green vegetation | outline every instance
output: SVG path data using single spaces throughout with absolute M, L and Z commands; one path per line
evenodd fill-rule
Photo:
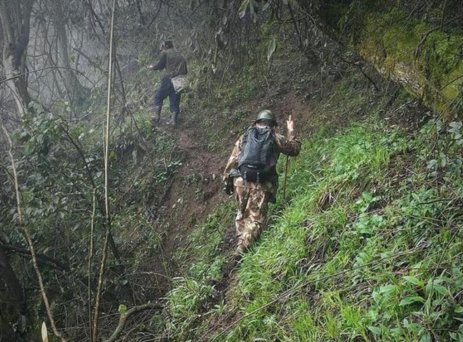
M 461 110 L 461 87 L 463 83 L 463 67 L 459 53 L 463 44 L 463 36 L 461 32 L 447 32 L 436 30 L 434 26 L 421 21 L 414 21 L 406 18 L 406 13 L 393 9 L 386 16 L 375 13 L 368 14 L 361 36 L 355 44 L 363 57 L 370 61 L 381 71 L 404 83 L 407 89 L 414 95 L 422 98 L 426 103 L 437 111 L 448 117 L 455 115 Z M 382 29 L 378 30 L 378 23 Z
M 463 282 L 461 270 L 461 226 L 463 218 L 459 213 L 463 183 L 460 169 L 463 162 L 459 152 L 462 141 L 461 123 L 455 122 L 448 125 L 438 120 L 430 120 L 418 133 L 406 133 L 396 126 L 388 126 L 375 120 L 376 108 L 371 108 L 370 119 L 352 123 L 335 134 L 332 129 L 321 129 L 303 144 L 303 152 L 292 164 L 288 180 L 289 203 L 285 205 L 280 199 L 271 211 L 271 223 L 258 242 L 245 256 L 228 281 L 228 290 L 217 305 L 215 283 L 223 277 L 219 270 L 227 261 L 217 246 L 221 237 L 210 234 L 224 231 L 224 225 L 230 225 L 232 217 L 229 206 L 219 210 L 195 236 L 195 240 L 208 237 L 206 245 L 198 242 L 198 259 L 185 278 L 180 279 L 169 295 L 169 335 L 180 340 L 202 338 L 231 341 L 280 340 L 284 341 L 397 340 L 409 341 L 460 340 L 463 336 L 461 325 L 463 309 L 459 303 Z M 345 97 L 343 104 L 344 109 L 353 103 L 361 105 L 366 98 Z M 320 103 L 318 110 L 329 110 L 327 104 Z M 341 84 L 338 89 L 350 90 Z M 324 117 L 322 112 L 314 115 Z
M 455 1 L 439 3 L 362 1 L 181 1 L 169 4 L 142 0 L 118 4 L 116 25 L 117 49 L 111 113 L 108 198 L 110 205 L 111 239 L 102 290 L 98 338 L 103 340 L 115 332 L 119 314 L 127 320 L 116 340 L 237 341 L 463 341 L 462 203 L 463 189 L 463 124 L 455 119 L 462 111 L 463 64 L 461 58 L 463 33 L 457 21 L 463 8 Z M 54 1 L 42 1 L 32 11 L 35 42 L 19 60 L 27 67 L 33 100 L 21 93 L 32 110 L 15 120 L 15 101 L 6 90 L 1 116 L 12 138 L 25 225 L 29 228 L 57 328 L 71 340 L 89 341 L 106 229 L 103 131 L 106 111 L 106 72 L 109 13 L 91 0 L 62 14 L 76 21 L 67 23 L 76 75 L 92 87 L 86 99 L 76 98 L 72 87 L 66 87 L 62 63 L 53 33 L 61 31 L 47 26 L 58 21 L 47 15 Z M 280 128 L 291 113 L 304 149 L 299 157 L 290 159 L 285 201 L 281 195 L 271 207 L 266 230 L 239 261 L 233 253 L 236 246 L 234 222 L 235 202 L 220 193 L 222 168 L 236 139 L 262 108 L 271 108 L 279 117 Z M 8 339 L 36 340 L 43 321 L 50 327 L 39 292 L 26 241 L 20 231 L 6 136 L 1 135 L 0 204 L 0 283 L 5 282 L 0 295 L 0 337 L 8 329 Z M 163 124 L 152 130 L 150 120 L 152 97 L 162 74 L 147 72 L 146 66 L 155 61 L 159 41 L 173 38 L 178 49 L 188 57 L 190 89 L 183 94 L 181 125 L 174 128 Z M 326 35 L 333 33 L 321 21 L 337 31 L 372 67 Z M 380 74 L 401 84 L 418 102 L 392 82 L 384 82 Z M 14 322 L 24 322 L 23 336 L 18 338 Z M 284 156 L 277 167 L 281 176 L 286 168 Z M 19 70 L 1 84 L 18 79 Z M 56 53 L 38 46 L 56 46 Z M 431 116 L 442 113 L 444 122 Z M 164 103 L 163 120 L 169 115 Z M 87 46 L 88 35 L 95 37 Z
M 304 151 L 298 159 L 289 181 L 292 197 L 291 203 L 271 227 L 263 234 L 261 243 L 246 256 L 238 273 L 239 280 L 230 295 L 229 308 L 239 308 L 241 319 L 221 338 L 231 341 L 263 339 L 294 340 L 385 340 L 430 341 L 434 338 L 445 340 L 461 338 L 460 322 L 462 311 L 458 298 L 463 288 L 463 280 L 459 265 L 461 261 L 461 233 L 458 228 L 463 219 L 457 212 L 463 188 L 460 174 L 453 172 L 460 167 L 462 160 L 456 150 L 439 150 L 440 161 L 435 159 L 434 146 L 428 144 L 430 136 L 437 133 L 439 122 L 432 121 L 423 128 L 420 135 L 408 140 L 396 130 L 368 123 L 352 127 L 342 134 L 333 138 L 316 137 L 304 143 Z M 449 135 L 443 138 L 442 144 L 454 145 L 455 140 Z M 408 150 L 419 151 L 416 159 L 409 160 Z
M 62 306 L 72 304 L 76 309 L 72 314 L 73 318 L 84 315 L 87 307 L 86 280 L 89 275 L 88 264 L 91 239 L 94 245 L 90 274 L 93 283 L 101 255 L 104 231 L 102 199 L 103 187 L 103 144 L 101 138 L 101 123 L 94 122 L 71 127 L 60 115 L 42 112 L 28 116 L 23 127 L 13 138 L 16 145 L 21 147 L 17 150 L 22 207 L 25 222 L 30 228 L 38 254 L 52 256 L 52 262 L 46 263 L 39 257 L 46 279 L 46 287 L 52 291 L 60 291 L 61 299 L 54 304 L 57 319 L 64 320 L 71 316 Z M 149 208 L 157 203 L 181 164 L 183 157 L 170 134 L 158 133 L 154 144 L 147 114 L 142 112 L 135 115 L 133 120 L 127 120 L 117 126 L 117 133 L 110 146 L 110 195 L 112 202 L 112 229 L 115 242 L 108 271 L 107 292 L 118 296 L 118 304 L 131 302 L 124 293 L 124 288 L 128 283 L 136 281 L 135 277 L 146 265 L 147 259 L 162 259 L 159 252 L 167 232 L 153 229 L 154 213 L 151 218 L 147 213 Z M 1 206 L 2 244 L 24 246 L 24 240 L 16 226 L 16 209 L 12 200 L 9 205 Z M 43 313 L 38 304 L 27 308 L 33 317 L 41 317 Z M 19 275 L 27 279 L 31 273 L 30 264 L 20 267 Z M 52 280 L 60 276 L 60 288 L 55 288 Z M 141 299 L 147 294 L 139 291 L 136 295 Z M 91 236 L 90 227 L 92 220 L 94 228 Z
M 417 19 L 401 7 L 387 6 L 381 1 L 361 1 L 351 3 L 350 7 L 346 5 L 340 6 L 338 2 L 330 3 L 324 13 L 327 22 L 339 32 L 343 32 L 352 47 L 366 60 L 376 67 L 378 71 L 387 77 L 402 84 L 413 96 L 423 99 L 424 103 L 447 118 L 457 117 L 461 112 L 462 106 L 463 64 L 461 58 L 461 51 L 463 44 L 463 33 L 460 26 L 454 25 L 453 20 L 449 21 L 447 26 L 443 24 L 443 14 L 435 15 L 428 14 L 426 19 Z
M 220 304 L 216 304 L 210 309 L 208 301 L 218 294 L 212 285 L 222 280 L 223 276 L 222 269 L 225 263 L 226 256 L 220 248 L 223 243 L 226 230 L 232 227 L 234 208 L 231 203 L 219 208 L 207 218 L 205 223 L 199 225 L 192 234 L 189 245 L 177 253 L 176 258 L 181 261 L 189 260 L 189 270 L 184 270 L 185 277 L 174 278 L 173 288 L 167 295 L 167 323 L 165 328 L 167 335 L 183 341 L 196 329 L 195 327 L 201 319 L 201 314 L 209 309 L 213 312 L 220 310 Z

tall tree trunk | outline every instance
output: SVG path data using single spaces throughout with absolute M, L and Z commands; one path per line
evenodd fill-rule
M 25 318 L 22 311 L 24 300 L 22 288 L 9 262 L 8 256 L 0 245 L 0 333 L 1 331 L 0 337 L 6 341 L 14 341 L 17 337 L 15 333 L 15 328 L 20 333 L 25 331 Z M 12 327 L 14 323 L 16 327 Z
M 30 100 L 30 96 L 28 92 L 25 71 L 26 73 L 26 52 L 29 41 L 31 9 L 32 11 L 33 0 L 0 0 L 0 18 L 3 31 L 3 38 L 4 42 L 3 49 L 3 68 L 7 83 L 13 96 L 17 106 L 18 112 L 22 115 L 27 112 Z
M 59 54 L 59 59 L 61 67 L 64 67 L 62 74 L 64 85 L 69 96 L 72 104 L 78 106 L 82 104 L 89 94 L 89 90 L 82 85 L 78 79 L 74 70 L 72 69 L 70 61 L 68 45 L 68 39 L 66 31 L 66 17 L 63 8 L 63 0 L 53 0 L 52 6 L 55 8 L 53 20 L 58 40 Z

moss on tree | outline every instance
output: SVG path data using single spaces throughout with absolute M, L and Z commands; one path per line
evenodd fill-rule
M 349 3 L 336 1 L 330 2 L 321 13 L 325 16 L 325 22 L 333 28 L 338 33 L 342 33 L 343 37 L 364 59 L 373 64 L 378 71 L 393 80 L 402 84 L 406 90 L 416 97 L 421 98 L 425 104 L 438 112 L 447 118 L 455 117 L 461 114 L 463 107 L 463 65 L 462 61 L 463 47 L 463 32 L 454 29 L 445 31 L 434 24 L 411 18 L 409 14 L 400 8 L 381 5 L 376 1 L 363 1 Z

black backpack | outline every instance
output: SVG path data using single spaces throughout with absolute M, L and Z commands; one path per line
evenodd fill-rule
M 268 127 L 259 127 L 251 126 L 244 135 L 238 162 L 238 168 L 243 179 L 250 182 L 262 182 L 270 180 L 271 177 L 276 175 L 277 153 L 275 134 L 272 128 Z

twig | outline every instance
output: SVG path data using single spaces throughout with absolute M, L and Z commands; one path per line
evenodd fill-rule
M 63 126 L 63 129 L 70 142 L 75 148 L 82 160 L 89 180 L 91 182 L 93 189 L 97 189 L 96 184 L 91 172 L 90 167 L 82 147 L 72 136 L 67 126 Z M 113 254 L 117 261 L 120 262 L 121 258 L 113 237 L 110 231 L 109 243 Z M 102 215 L 105 216 L 103 208 L 103 204 L 101 204 L 102 200 L 97 193 L 97 202 L 99 203 L 98 208 Z
M 416 59 L 419 55 L 421 47 L 424 43 L 430 34 L 435 31 L 442 29 L 444 26 L 449 24 L 463 17 L 463 15 L 459 15 L 451 19 L 444 23 L 441 23 L 440 26 L 437 26 L 427 31 L 422 37 L 420 41 L 415 49 L 414 54 L 414 55 Z
M 167 276 L 166 275 L 161 273 L 155 272 L 145 271 L 147 272 L 138 272 L 130 274 L 131 275 L 133 276 L 138 275 L 153 275 L 162 277 L 166 279 L 170 280 L 171 278 Z
M 90 1 L 88 0 L 84 2 L 87 6 L 91 14 L 98 24 L 103 34 L 106 34 L 104 27 L 100 19 L 93 8 Z M 96 31 L 95 32 L 96 34 Z
M 147 304 L 136 306 L 121 314 L 120 316 L 118 325 L 113 333 L 105 342 L 111 342 L 116 341 L 119 336 L 123 330 L 125 326 L 127 319 L 132 315 L 141 311 L 153 309 L 161 309 L 164 307 L 158 303 L 147 303 Z
M 286 156 L 285 168 L 285 172 L 283 188 L 283 202 L 285 202 L 286 198 L 286 192 L 287 178 L 289 166 L 289 156 Z
M 70 143 L 74 146 L 82 161 L 84 165 L 84 168 L 86 172 L 93 189 L 96 189 L 96 184 L 91 171 L 84 152 L 82 147 L 72 136 L 67 125 L 62 125 L 63 130 Z
M 339 59 L 345 63 L 357 67 L 364 77 L 372 84 L 375 89 L 375 91 L 379 91 L 379 89 L 375 82 L 373 80 L 363 69 L 362 63 L 359 61 L 353 61 L 345 59 L 342 55 L 338 55 Z
M 90 229 L 90 245 L 89 249 L 88 272 L 88 288 L 89 318 L 89 322 L 90 336 L 92 336 L 92 319 L 91 304 L 92 300 L 91 291 L 91 275 L 92 267 L 91 267 L 94 254 L 94 227 L 96 208 L 96 188 L 93 189 L 92 206 L 92 213 Z
M 37 258 L 38 262 L 49 266 L 61 271 L 69 271 L 69 267 L 59 261 L 44 254 L 37 254 Z M 0 240 L 0 246 L 6 250 L 6 251 L 10 251 L 18 253 L 23 255 L 30 256 L 31 256 L 30 250 L 27 249 L 22 247 L 7 244 Z
M 379 92 L 379 89 L 376 84 L 369 75 L 367 75 L 365 71 L 363 69 L 362 65 L 359 63 L 354 63 L 354 65 L 358 66 L 358 67 L 360 71 L 367 80 L 372 84 L 375 90 L 375 91 Z
M 154 22 L 158 16 L 162 8 L 163 2 L 164 1 L 160 1 L 159 4 L 159 6 L 156 13 L 155 14 L 148 25 L 147 24 L 147 29 L 151 28 L 150 27 Z
M 4 78 L 0 79 L 0 84 L 4 83 L 8 81 L 23 77 L 33 73 L 36 73 L 41 72 L 47 70 L 69 70 L 73 71 L 77 73 L 83 77 L 95 87 L 95 83 L 89 79 L 86 75 L 79 70 L 71 67 L 49 66 L 51 67 L 46 67 L 38 69 L 27 71 L 23 73 L 15 74 L 17 75 L 8 78 Z
M 102 68 L 88 56 L 80 49 L 75 47 L 71 48 L 79 54 L 77 55 L 84 57 L 88 62 L 90 64 L 95 68 L 102 72 L 103 73 L 106 71 Z
M 26 240 L 27 241 L 32 259 L 33 267 L 37 276 L 42 297 L 45 307 L 53 332 L 61 341 L 65 342 L 66 340 L 63 336 L 58 330 L 55 323 L 51 310 L 47 294 L 46 293 L 44 284 L 43 280 L 38 264 L 36 253 L 33 244 L 30 232 L 28 228 L 23 219 L 20 195 L 18 179 L 13 153 L 13 145 L 9 134 L 4 125 L 2 123 L 2 128 L 9 144 L 9 149 L 8 153 L 10 158 L 14 178 L 14 182 L 16 197 L 18 218 L 21 229 Z
M 444 26 L 444 19 L 447 6 L 447 4 L 448 0 L 445 0 L 443 5 L 442 8 L 442 14 L 440 24 L 442 30 Z
M 127 99 L 125 87 L 121 70 L 119 62 L 118 63 L 117 52 L 115 55 L 115 68 L 118 74 L 121 88 L 122 102 L 122 109 L 121 114 L 120 116 L 122 120 L 124 120 L 124 116 L 129 112 L 130 112 L 127 107 Z
M 103 284 L 108 251 L 108 245 L 111 229 L 111 220 L 109 208 L 108 179 L 109 153 L 110 114 L 111 106 L 111 93 L 112 69 L 113 47 L 114 23 L 116 0 L 113 0 L 113 3 L 111 19 L 110 40 L 110 44 L 108 72 L 108 84 L 107 107 L 106 119 L 105 142 L 105 155 L 104 159 L 105 177 L 105 209 L 106 231 L 103 249 L 103 253 L 101 261 L 98 281 L 94 312 L 92 342 L 98 342 L 98 329 L 100 310 L 101 295 Z
M 463 78 L 463 75 L 461 75 L 457 77 L 450 81 L 442 87 L 441 88 L 440 90 L 442 91 L 444 89 L 457 81 Z
M 436 199 L 424 202 L 417 203 L 417 205 L 424 205 L 431 204 L 439 202 L 449 202 L 449 203 L 456 200 L 458 200 L 461 198 L 438 198 L 440 199 Z
M 300 30 L 297 22 L 294 15 L 293 9 L 290 2 L 288 2 L 287 7 L 288 7 L 291 18 L 296 32 L 298 37 L 299 43 L 299 48 L 301 49 L 303 48 L 303 44 Z
M 106 231 L 103 247 L 103 252 L 102 259 L 100 264 L 99 273 L 95 303 L 94 313 L 93 318 L 92 342 L 96 342 L 99 341 L 98 336 L 99 320 L 101 300 L 101 296 L 104 279 L 106 266 L 108 245 L 109 237 L 109 231 L 107 228 Z

